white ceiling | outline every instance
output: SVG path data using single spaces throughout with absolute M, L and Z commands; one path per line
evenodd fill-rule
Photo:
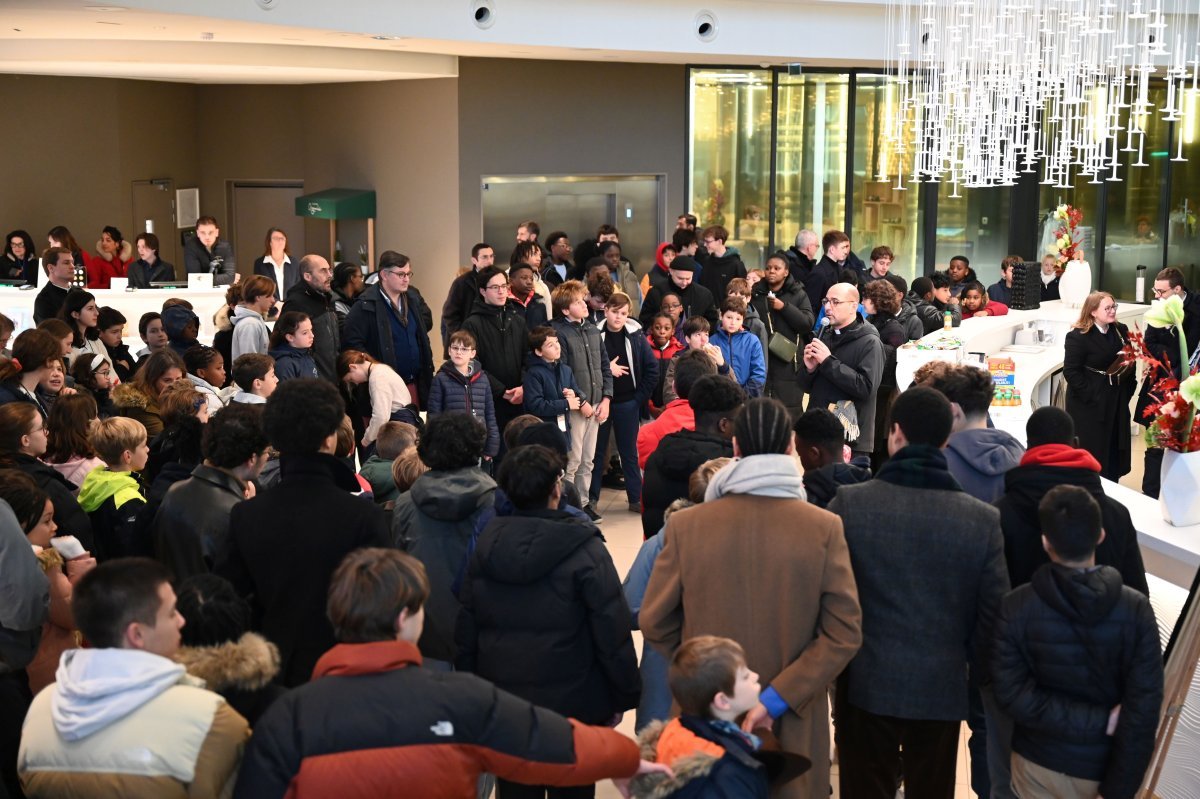
M 458 56 L 669 63 L 804 63 L 812 65 L 871 64 L 881 61 L 883 32 L 878 0 L 724 0 L 703 6 L 683 0 L 606 0 L 379 0 L 194 0 L 186 5 L 203 8 L 206 16 L 179 13 L 180 0 L 175 0 L 57 0 L 0 0 L 0 72 L 133 78 L 206 83 L 308 83 L 455 77 Z M 695 33 L 698 14 L 707 10 L 716 19 L 717 37 L 705 43 Z M 480 29 L 472 16 L 478 2 L 490 3 L 491 25 Z

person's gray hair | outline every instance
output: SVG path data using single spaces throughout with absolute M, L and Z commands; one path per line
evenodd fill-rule
M 801 229 L 797 235 L 795 241 L 795 247 L 802 250 L 807 242 L 819 243 L 819 237 L 816 232 L 810 229 Z

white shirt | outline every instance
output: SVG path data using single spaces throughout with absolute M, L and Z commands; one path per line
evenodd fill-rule
M 282 263 L 276 263 L 271 255 L 264 256 L 264 262 L 271 265 L 274 271 L 277 292 L 281 298 L 289 287 L 285 285 L 284 279 L 285 273 L 285 265 L 290 263 L 290 256 L 285 254 Z

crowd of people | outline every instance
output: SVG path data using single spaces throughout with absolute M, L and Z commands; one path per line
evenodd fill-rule
M 860 263 L 845 233 L 801 231 L 794 246 L 748 270 L 723 229 L 684 215 L 641 279 L 621 253 L 619 230 L 606 225 L 574 251 L 567 235 L 522 222 L 508 269 L 480 242 L 441 307 L 442 360 L 435 370 L 432 308 L 414 285 L 413 260 L 385 250 L 373 274 L 311 254 L 293 259 L 284 232 L 272 228 L 251 274 L 242 278 L 213 218 L 203 216 L 186 265 L 227 286 L 226 305 L 210 323 L 178 296 L 137 320 L 141 352 L 124 345 L 125 316 L 88 292 L 115 277 L 170 279 L 151 233 L 137 237 L 138 261 L 118 230 L 105 228 L 96 257 L 83 252 L 63 227 L 51 230 L 33 328 L 0 337 L 0 796 L 345 794 L 468 797 L 588 797 L 604 778 L 630 796 L 827 797 L 836 743 L 841 797 L 953 796 L 960 722 L 969 722 L 972 788 L 983 797 L 1134 797 L 1151 756 L 1163 691 L 1159 642 L 1136 536 L 1127 510 L 1104 495 L 1099 479 L 1121 468 L 1119 399 L 1133 396 L 1127 377 L 1102 374 L 1123 335 L 1111 295 L 1093 293 L 1066 343 L 1067 408 L 1034 411 L 1024 444 L 989 425 L 992 378 L 974 366 L 932 362 L 901 392 L 894 374 L 898 346 L 972 316 L 1004 314 L 1012 261 L 986 290 L 962 255 L 947 270 L 905 284 L 885 246 Z M 603 486 L 620 487 L 646 538 L 629 574 L 619 575 L 599 529 Z M 28 281 L 32 241 L 20 230 L 7 238 L 5 267 Z M 1187 296 L 1179 274 L 1164 270 L 1154 286 Z M 637 742 L 613 730 L 627 711 L 636 712 Z M 1043 270 L 1044 297 L 1058 289 L 1052 270 Z M 640 628 L 647 644 L 639 661 L 632 634 Z

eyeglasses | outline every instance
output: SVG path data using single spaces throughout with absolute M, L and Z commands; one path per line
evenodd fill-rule
M 399 278 L 411 278 L 413 274 L 413 270 L 388 269 L 383 272 L 393 275 Z
M 1173 291 L 1173 288 L 1161 289 L 1155 288 L 1152 290 L 1155 297 L 1162 297 L 1170 295 Z
M 826 298 L 821 301 L 823 305 L 827 305 L 835 308 L 841 304 L 850 303 L 853 301 L 839 300 L 830 298 Z
M 506 282 L 501 284 L 491 284 L 486 286 L 485 289 L 491 291 L 503 291 L 509 289 L 509 283 Z
M 455 352 L 462 352 L 466 353 L 475 351 L 475 348 L 473 347 L 458 345 L 451 345 L 449 348 L 450 351 Z

